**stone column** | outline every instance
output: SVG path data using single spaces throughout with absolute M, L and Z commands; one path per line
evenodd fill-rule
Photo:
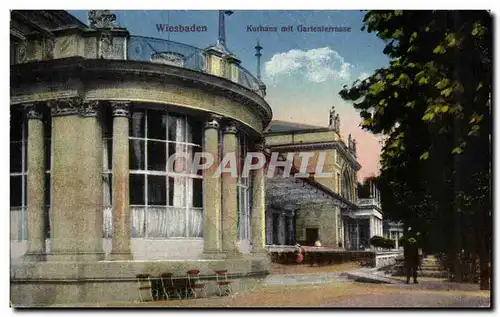
M 112 173 L 113 217 L 113 229 L 111 258 L 114 260 L 121 260 L 132 259 L 131 248 L 131 233 L 129 199 L 129 113 L 130 103 L 121 101 L 119 102 L 111 102 L 113 117 Z
M 240 253 L 236 245 L 237 239 L 237 215 L 238 211 L 237 196 L 237 177 L 225 171 L 222 175 L 222 248 L 229 256 L 238 254 Z M 237 130 L 234 122 L 230 122 L 224 129 L 223 134 L 223 158 L 228 155 L 236 156 L 238 143 L 236 135 Z
M 359 223 L 359 219 L 356 219 L 356 250 L 359 250 L 360 248 L 360 236 Z
M 265 176 L 264 167 L 252 171 L 252 199 L 251 222 L 252 253 L 261 253 L 265 252 Z M 255 144 L 255 150 L 261 153 L 264 149 L 264 145 L 262 141 Z
M 211 116 L 205 123 L 203 148 L 203 152 L 212 155 L 214 161 L 211 166 L 204 170 L 203 179 L 204 200 L 203 204 L 204 210 L 204 229 L 203 233 L 204 241 L 204 252 L 206 256 L 210 257 L 215 255 L 221 251 L 221 243 L 220 239 L 221 233 L 221 177 L 215 177 L 220 160 L 219 145 L 219 137 L 220 117 Z
M 103 204 L 102 177 L 103 168 L 102 161 L 102 140 L 100 126 L 97 116 L 99 111 L 97 101 L 83 101 L 79 98 L 58 99 L 51 104 L 52 115 L 52 131 L 53 153 L 52 180 L 52 201 L 51 210 L 52 216 L 51 249 L 50 260 L 59 261 L 92 261 L 101 260 L 104 256 L 102 245 Z
M 45 258 L 45 246 L 44 219 L 44 187 L 45 183 L 44 176 L 45 172 L 44 163 L 44 140 L 43 117 L 41 105 L 30 104 L 26 106 L 26 117 L 28 121 L 28 133 L 27 144 L 28 148 L 27 165 L 28 169 L 27 180 L 28 232 L 28 244 L 25 259 L 32 261 L 43 261 Z

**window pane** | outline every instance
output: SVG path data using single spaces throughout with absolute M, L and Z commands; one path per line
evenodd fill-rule
M 168 139 L 169 141 L 180 142 L 186 142 L 185 136 L 186 136 L 185 118 L 184 117 L 174 116 L 169 116 L 168 121 Z
M 145 204 L 144 193 L 144 182 L 145 176 L 140 174 L 130 174 L 130 185 L 129 183 L 130 189 L 130 204 L 133 205 L 143 205 Z
M 46 171 L 51 170 L 51 140 L 50 138 L 46 138 L 45 140 L 44 138 L 44 152 L 45 150 L 44 157 L 44 167 Z
M 169 150 L 169 157 L 168 168 L 169 172 L 188 174 L 193 173 L 190 167 L 192 162 L 193 156 L 193 147 L 185 144 L 180 144 L 170 143 L 168 144 Z
M 44 226 L 45 238 L 50 238 L 50 227 L 51 229 L 50 222 L 50 207 L 46 206 L 44 209 Z
M 105 108 L 104 108 L 101 114 L 102 114 L 101 121 L 103 138 L 111 138 L 113 133 L 113 120 L 112 111 L 111 107 L 107 107 Z
M 193 143 L 201 146 L 202 144 L 202 133 L 203 129 L 202 127 L 202 123 L 193 119 L 189 119 L 188 122 L 188 134 L 187 138 L 189 143 Z
M 186 207 L 186 193 L 188 188 L 192 190 L 192 184 L 191 179 L 184 177 L 169 177 L 169 186 L 168 190 L 169 194 L 169 205 L 177 207 Z M 190 200 L 191 202 L 191 197 Z
M 21 141 L 22 139 L 22 132 L 23 116 L 23 112 L 21 111 L 11 111 L 10 128 L 10 140 L 13 141 Z
M 166 133 L 167 115 L 163 111 L 151 110 L 147 110 L 147 138 L 153 139 L 166 140 Z
M 51 193 L 50 187 L 51 183 L 51 174 L 49 173 L 45 173 L 45 178 L 44 183 L 45 181 L 44 192 L 44 202 L 45 206 L 49 206 L 51 197 L 50 195 Z
M 27 174 L 23 175 L 24 184 L 23 199 L 23 205 L 26 206 L 27 206 L 27 175 L 25 175 Z
M 22 176 L 11 176 L 10 179 L 10 205 L 11 207 L 22 206 Z
M 113 151 L 112 150 L 113 142 L 112 138 L 106 138 L 104 140 L 106 148 L 103 150 L 106 150 L 106 154 L 105 156 L 107 160 L 104 163 L 104 169 L 107 170 L 112 170 L 112 155 Z
M 193 179 L 193 190 L 192 194 L 193 198 L 193 207 L 203 207 L 203 192 L 202 188 L 203 180 L 201 179 Z
M 165 206 L 167 205 L 166 196 L 166 176 L 161 176 L 147 175 L 148 184 L 147 182 L 148 194 L 148 205 L 154 205 Z
M 130 139 L 129 146 L 129 151 L 130 159 L 129 157 L 130 164 L 129 166 L 131 170 L 144 170 L 145 168 L 145 160 L 144 145 L 145 141 L 143 140 Z
M 10 172 L 13 173 L 18 173 L 22 172 L 22 143 L 20 142 L 14 142 L 10 143 Z
M 145 122 L 144 113 L 141 109 L 140 111 L 134 111 L 131 116 L 129 130 L 129 135 L 135 137 L 139 137 L 144 138 L 145 136 Z
M 23 167 L 23 172 L 27 172 L 28 168 L 28 164 L 27 164 L 29 155 L 28 151 L 27 140 L 25 140 L 22 145 L 24 149 L 23 162 L 24 162 Z
M 148 141 L 147 148 L 147 153 L 148 151 L 147 158 L 148 170 L 165 171 L 166 167 L 166 143 L 157 141 Z

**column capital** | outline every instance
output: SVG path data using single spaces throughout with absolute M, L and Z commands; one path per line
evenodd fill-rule
M 28 120 L 42 120 L 43 118 L 42 105 L 38 103 L 28 103 L 24 105 L 25 113 L 26 111 L 26 116 Z
M 130 112 L 131 102 L 129 101 L 110 101 L 110 104 L 112 109 L 112 113 L 113 117 L 128 117 Z
M 204 125 L 205 129 L 219 129 L 220 127 L 220 123 L 221 117 L 213 115 L 206 119 L 206 120 Z
M 99 112 L 99 101 L 97 100 L 92 100 L 88 101 L 83 101 L 80 105 L 79 109 L 79 113 L 81 116 L 88 117 L 93 117 L 98 116 Z
M 236 124 L 236 122 L 232 121 L 228 121 L 225 126 L 223 131 L 225 135 L 226 134 L 236 134 L 238 131 Z
M 82 98 L 77 97 L 73 98 L 67 98 L 48 101 L 48 105 L 51 110 L 51 114 L 54 118 L 56 116 L 77 115 L 79 112 L 79 108 L 82 102 Z

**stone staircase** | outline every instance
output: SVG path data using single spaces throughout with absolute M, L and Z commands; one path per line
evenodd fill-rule
M 429 255 L 425 258 L 424 258 L 418 270 L 418 277 L 442 278 L 448 278 L 448 273 L 440 268 L 437 260 L 434 255 Z M 396 259 L 396 263 L 392 271 L 392 276 L 406 276 L 404 265 L 404 257 L 400 257 Z

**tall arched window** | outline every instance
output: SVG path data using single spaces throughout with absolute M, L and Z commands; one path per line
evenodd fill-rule
M 201 172 L 194 174 L 186 167 L 184 159 L 177 159 L 173 165 L 167 166 L 168 158 L 174 154 L 187 156 L 192 159 L 195 152 L 201 151 L 202 145 L 202 132 L 200 123 L 185 116 L 158 110 L 134 109 L 131 114 L 129 134 L 130 144 L 130 204 L 132 223 L 132 237 L 155 238 L 200 238 L 203 234 L 202 177 Z
M 342 186 L 341 189 L 341 195 L 345 198 L 350 201 L 352 201 L 352 182 L 351 177 L 347 169 L 343 169 L 345 170 L 342 173 L 342 178 L 341 182 Z

